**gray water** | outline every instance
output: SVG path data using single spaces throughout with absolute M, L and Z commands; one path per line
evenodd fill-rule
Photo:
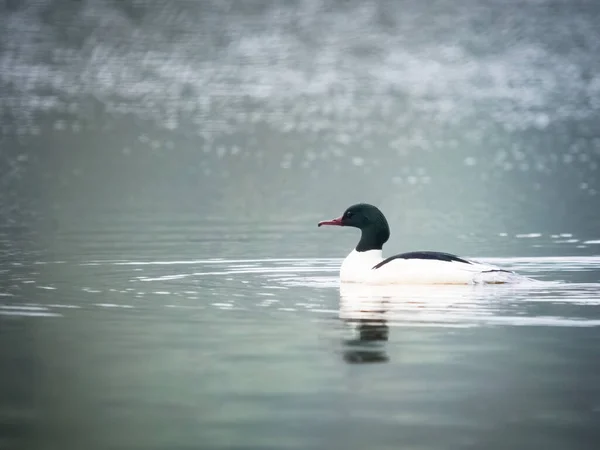
M 77 235 L 57 235 L 52 258 L 25 254 L 2 266 L 4 283 L 0 307 L 3 366 L 1 428 L 5 448 L 200 448 L 204 449 L 455 448 L 597 448 L 600 392 L 597 382 L 600 315 L 600 257 L 589 256 L 481 258 L 537 279 L 539 283 L 510 286 L 409 287 L 341 290 L 337 278 L 341 257 L 302 258 L 292 242 L 328 239 L 311 223 L 296 225 L 274 223 L 239 226 L 198 221 L 193 226 L 174 216 L 168 227 L 152 227 L 139 221 L 113 228 L 107 226 Z M 272 258 L 262 255 L 261 245 L 273 238 L 274 230 L 295 239 L 278 239 Z M 213 251 L 218 233 L 218 245 L 239 249 L 240 258 Z M 202 238 L 188 241 L 183 230 L 189 227 Z M 508 238 L 544 242 L 542 237 Z
M 596 0 L 376 1 L 87 1 L 0 1 L 0 448 L 47 449 L 498 449 L 597 449 L 600 436 L 599 342 L 600 338 L 600 136 L 600 8 Z M 317 230 L 316 222 L 336 216 L 359 200 L 381 206 L 393 231 L 385 253 L 436 249 L 488 261 L 540 280 L 527 285 L 339 290 L 337 272 L 342 259 L 357 242 L 352 230 Z

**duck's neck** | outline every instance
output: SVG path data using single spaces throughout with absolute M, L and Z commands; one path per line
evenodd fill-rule
M 389 229 L 386 222 L 381 224 L 377 224 L 361 229 L 361 238 L 355 249 L 358 252 L 365 252 L 375 250 L 382 251 L 383 244 L 389 239 Z

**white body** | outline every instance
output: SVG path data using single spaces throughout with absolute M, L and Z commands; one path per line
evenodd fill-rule
M 377 269 L 372 268 L 384 259 L 381 250 L 373 250 L 362 252 L 354 250 L 343 261 L 340 271 L 340 282 L 346 282 L 361 283 L 378 285 L 391 284 L 493 284 L 512 283 L 528 279 L 511 272 L 485 272 L 492 270 L 498 270 L 498 267 L 470 260 L 470 264 L 456 261 L 448 261 L 429 259 L 394 259 Z

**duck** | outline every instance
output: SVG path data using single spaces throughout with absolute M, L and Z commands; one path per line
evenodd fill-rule
M 390 229 L 386 218 L 379 208 L 367 203 L 359 203 L 348 207 L 340 217 L 319 222 L 317 227 L 328 226 L 353 227 L 361 231 L 360 239 L 357 245 L 343 261 L 340 268 L 339 276 L 342 283 L 357 283 L 377 285 L 453 285 L 498 284 L 516 283 L 528 279 L 512 271 L 449 253 L 434 251 L 414 251 L 395 255 L 384 258 L 382 248 L 390 237 Z

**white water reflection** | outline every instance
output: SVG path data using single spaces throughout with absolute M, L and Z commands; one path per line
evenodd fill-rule
M 555 283 L 527 283 L 517 287 L 467 286 L 434 286 L 378 287 L 370 288 L 342 285 L 340 291 L 340 317 L 344 320 L 383 320 L 391 326 L 408 326 L 465 327 L 489 325 L 589 327 L 600 326 L 600 318 L 567 317 L 548 313 L 533 315 L 528 312 L 528 303 L 533 302 L 544 302 L 549 305 L 567 303 L 590 307 L 600 306 L 600 299 L 592 297 L 598 292 L 600 284 L 582 285 L 571 286 L 567 284 Z
M 0 305 L 0 315 L 5 316 L 12 316 L 35 317 L 61 317 L 62 315 L 57 313 L 51 312 L 48 308 L 39 306 L 19 305 Z

